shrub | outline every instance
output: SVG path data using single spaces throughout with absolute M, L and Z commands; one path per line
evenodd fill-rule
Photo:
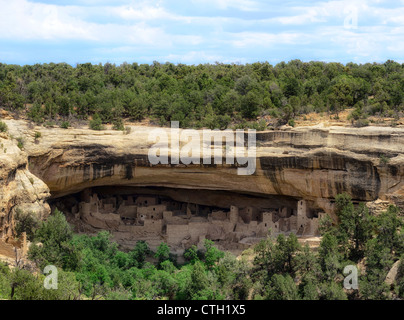
M 73 232 L 71 227 L 66 220 L 65 215 L 56 209 L 53 214 L 49 216 L 47 220 L 40 223 L 33 236 L 35 242 L 41 242 L 43 246 L 31 245 L 28 254 L 28 258 L 36 263 L 41 269 L 49 264 L 53 264 L 57 266 L 64 267 L 74 271 L 75 267 L 75 254 L 76 248 L 69 242 L 73 236 Z
M 124 124 L 121 118 L 118 119 L 113 122 L 113 129 L 116 130 L 124 131 L 125 129 Z
M 70 125 L 71 124 L 67 121 L 63 121 L 60 126 L 60 127 L 64 129 L 68 129 Z
M 102 123 L 102 121 L 99 115 L 97 114 L 95 114 L 89 124 L 90 128 L 93 130 L 102 130 L 104 129 Z
M 7 132 L 8 130 L 8 128 L 6 124 L 2 121 L 0 121 L 0 132 Z
M 125 131 L 124 132 L 126 135 L 131 133 L 131 127 L 125 127 Z
M 360 119 L 353 123 L 354 126 L 359 128 L 369 126 L 369 121 L 366 119 Z
M 29 118 L 30 119 L 36 123 L 43 123 L 45 120 L 45 116 L 44 111 L 41 104 L 37 102 L 35 102 L 30 109 L 27 114 Z
M 46 121 L 44 125 L 46 126 L 44 127 L 52 127 L 56 124 L 52 121 Z
M 35 231 L 39 226 L 39 221 L 35 215 L 31 212 L 26 212 L 28 213 L 23 212 L 21 209 L 17 209 L 16 212 L 15 218 L 16 222 L 15 229 L 16 234 L 19 238 L 23 232 L 26 232 L 27 238 L 30 242 L 33 238 Z
M 386 156 L 382 154 L 380 156 L 380 163 L 384 165 L 388 164 L 390 160 L 391 159 Z
M 18 137 L 20 138 L 17 138 L 17 146 L 22 150 L 24 146 L 24 139 L 22 137 Z

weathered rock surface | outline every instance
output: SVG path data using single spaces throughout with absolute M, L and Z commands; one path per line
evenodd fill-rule
M 28 169 L 28 158 L 27 154 L 19 149 L 14 141 L 6 134 L 0 134 L 0 239 L 6 241 L 13 237 L 13 226 L 15 222 L 15 215 L 18 210 L 27 213 L 33 213 L 39 219 L 44 219 L 50 212 L 50 208 L 46 201 L 50 196 L 49 189 L 44 182 L 31 173 Z
M 69 129 L 36 127 L 31 129 L 25 121 L 6 120 L 10 133 L 16 137 L 24 137 L 25 142 L 24 147 L 29 157 L 29 170 L 45 182 L 50 189 L 53 197 L 58 197 L 77 192 L 89 187 L 100 186 L 161 186 L 174 188 L 220 190 L 259 195 L 279 195 L 312 201 L 315 205 L 327 211 L 331 211 L 330 201 L 339 193 L 348 192 L 355 201 L 392 200 L 399 204 L 403 200 L 404 191 L 402 179 L 404 167 L 404 129 L 369 127 L 359 129 L 339 127 L 307 127 L 257 133 L 257 168 L 255 174 L 250 176 L 237 176 L 237 167 L 230 165 L 151 165 L 148 160 L 148 150 L 154 142 L 147 139 L 153 128 L 132 126 L 130 134 L 112 130 L 96 131 L 85 129 Z M 35 132 L 41 132 L 41 137 L 35 141 Z
M 402 178 L 404 169 L 404 128 L 394 128 L 368 127 L 359 129 L 342 127 L 307 127 L 257 133 L 257 170 L 253 176 L 237 176 L 237 167 L 230 165 L 151 165 L 148 160 L 148 151 L 153 142 L 147 140 L 152 127 L 133 126 L 129 134 L 114 130 L 96 131 L 85 129 L 69 129 L 36 127 L 31 129 L 25 121 L 6 120 L 10 133 L 16 137 L 24 137 L 25 141 L 24 148 L 29 157 L 29 170 L 45 182 L 50 189 L 53 197 L 58 197 L 77 192 L 89 187 L 100 186 L 161 186 L 174 188 L 220 190 L 267 196 L 278 195 L 311 201 L 313 205 L 329 212 L 333 210 L 331 200 L 339 193 L 348 192 L 355 201 L 390 200 L 400 205 L 404 194 Z M 35 141 L 34 135 L 36 131 L 41 133 L 41 137 Z
M 392 285 L 396 280 L 399 266 L 401 262 L 402 261 L 398 260 L 393 265 L 387 275 L 385 281 L 388 285 Z
M 49 214 L 49 207 L 45 200 L 50 197 L 75 202 L 75 196 L 64 197 L 90 188 L 99 187 L 96 191 L 108 194 L 150 194 L 166 196 L 176 201 L 228 209 L 232 205 L 242 208 L 253 206 L 262 208 L 287 207 L 296 209 L 297 200 L 305 199 L 309 207 L 332 213 L 334 196 L 342 192 L 348 192 L 355 201 L 367 201 L 369 209 L 376 214 L 386 208 L 392 202 L 404 208 L 404 192 L 402 180 L 404 157 L 404 129 L 371 127 L 359 129 L 339 127 L 324 127 L 286 128 L 282 130 L 257 133 L 256 172 L 249 176 L 238 176 L 236 165 L 183 165 L 152 165 L 148 159 L 148 152 L 154 141 L 149 141 L 149 135 L 154 128 L 133 125 L 129 134 L 114 130 L 96 131 L 85 129 L 70 129 L 35 127 L 22 120 L 7 119 L 9 134 L 0 136 L 0 238 L 12 239 L 14 219 L 17 210 L 36 213 L 41 220 Z M 114 221 L 117 217 L 102 213 L 98 216 L 93 212 L 80 221 L 84 230 L 90 226 L 103 229 L 118 230 L 114 236 L 131 244 L 136 240 L 131 233 L 120 231 L 121 221 Z M 225 242 L 224 235 L 229 234 L 218 221 L 203 234 L 211 239 Z M 187 247 L 186 241 L 197 241 L 201 240 L 182 237 L 175 239 L 175 225 L 168 225 L 171 242 Z M 248 230 L 235 230 L 249 236 L 242 239 L 246 245 L 255 241 L 256 235 Z M 142 237 L 158 245 L 161 239 L 153 238 L 146 232 Z M 17 147 L 15 138 L 21 138 L 24 142 L 23 152 Z M 191 227 L 200 230 L 199 224 L 192 220 Z

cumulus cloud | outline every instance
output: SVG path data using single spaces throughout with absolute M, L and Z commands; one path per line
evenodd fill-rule
M 193 4 L 216 8 L 222 10 L 224 10 L 232 8 L 243 11 L 255 11 L 259 10 L 260 6 L 258 2 L 250 0 L 190 0 Z
M 38 3 L 32 3 L 25 0 L 16 0 L 10 1 L 4 0 L 0 0 L 0 38 L 17 39 L 58 39 L 62 38 L 69 39 L 91 39 L 91 24 L 85 22 L 77 19 L 69 13 L 69 11 L 55 5 L 51 5 Z
M 343 62 L 351 60 L 360 61 L 382 60 L 398 58 L 404 46 L 404 1 L 364 0 L 339 0 L 299 2 L 295 1 L 286 2 L 257 0 L 193 0 L 189 1 L 149 0 L 136 1 L 128 0 L 109 1 L 78 0 L 41 3 L 41 0 L 0 0 L 0 48 L 6 57 L 12 57 L 13 48 L 9 46 L 10 41 L 28 46 L 37 41 L 51 46 L 69 41 L 72 45 L 71 55 L 75 54 L 73 50 L 83 43 L 91 47 L 91 54 L 98 59 L 111 61 L 126 58 L 136 59 L 142 57 L 149 62 L 159 59 L 178 61 L 183 63 L 266 60 L 270 51 L 273 61 L 282 60 L 292 54 L 297 58 L 304 58 L 299 53 L 311 51 L 313 57 L 323 60 L 338 59 Z M 358 22 L 354 29 L 347 27 L 347 22 Z M 73 58 L 79 61 L 81 56 Z

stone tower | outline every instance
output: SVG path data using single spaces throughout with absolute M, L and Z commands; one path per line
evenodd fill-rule
M 238 207 L 234 206 L 232 206 L 230 207 L 230 211 L 229 218 L 230 222 L 236 224 L 238 221 L 239 215 L 239 211 Z

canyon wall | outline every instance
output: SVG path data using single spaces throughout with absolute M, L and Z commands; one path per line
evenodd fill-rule
M 275 201 L 278 196 L 307 200 L 314 206 L 332 214 L 332 201 L 337 194 L 343 192 L 349 193 L 355 201 L 388 200 L 400 205 L 403 198 L 403 185 L 402 181 L 404 158 L 404 129 L 400 128 L 368 127 L 364 128 L 330 127 L 306 127 L 257 133 L 257 168 L 255 174 L 248 176 L 238 176 L 236 165 L 183 165 L 151 165 L 147 157 L 150 146 L 155 142 L 147 140 L 153 128 L 141 126 L 132 126 L 130 133 L 110 130 L 96 131 L 85 129 L 72 129 L 31 127 L 24 121 L 6 120 L 10 133 L 15 137 L 24 137 L 24 151 L 29 155 L 29 170 L 47 184 L 53 197 L 60 197 L 96 186 L 146 186 L 210 190 L 222 190 L 240 193 L 272 197 Z M 35 139 L 35 132 L 40 132 L 42 137 Z M 203 201 L 215 201 L 206 197 Z
M 0 241 L 7 241 L 14 238 L 14 233 L 15 217 L 18 211 L 34 214 L 37 219 L 41 220 L 47 217 L 50 213 L 50 207 L 46 201 L 50 196 L 49 189 L 44 182 L 37 177 L 28 170 L 28 157 L 26 153 L 20 150 L 12 139 L 6 134 L 0 132 Z

